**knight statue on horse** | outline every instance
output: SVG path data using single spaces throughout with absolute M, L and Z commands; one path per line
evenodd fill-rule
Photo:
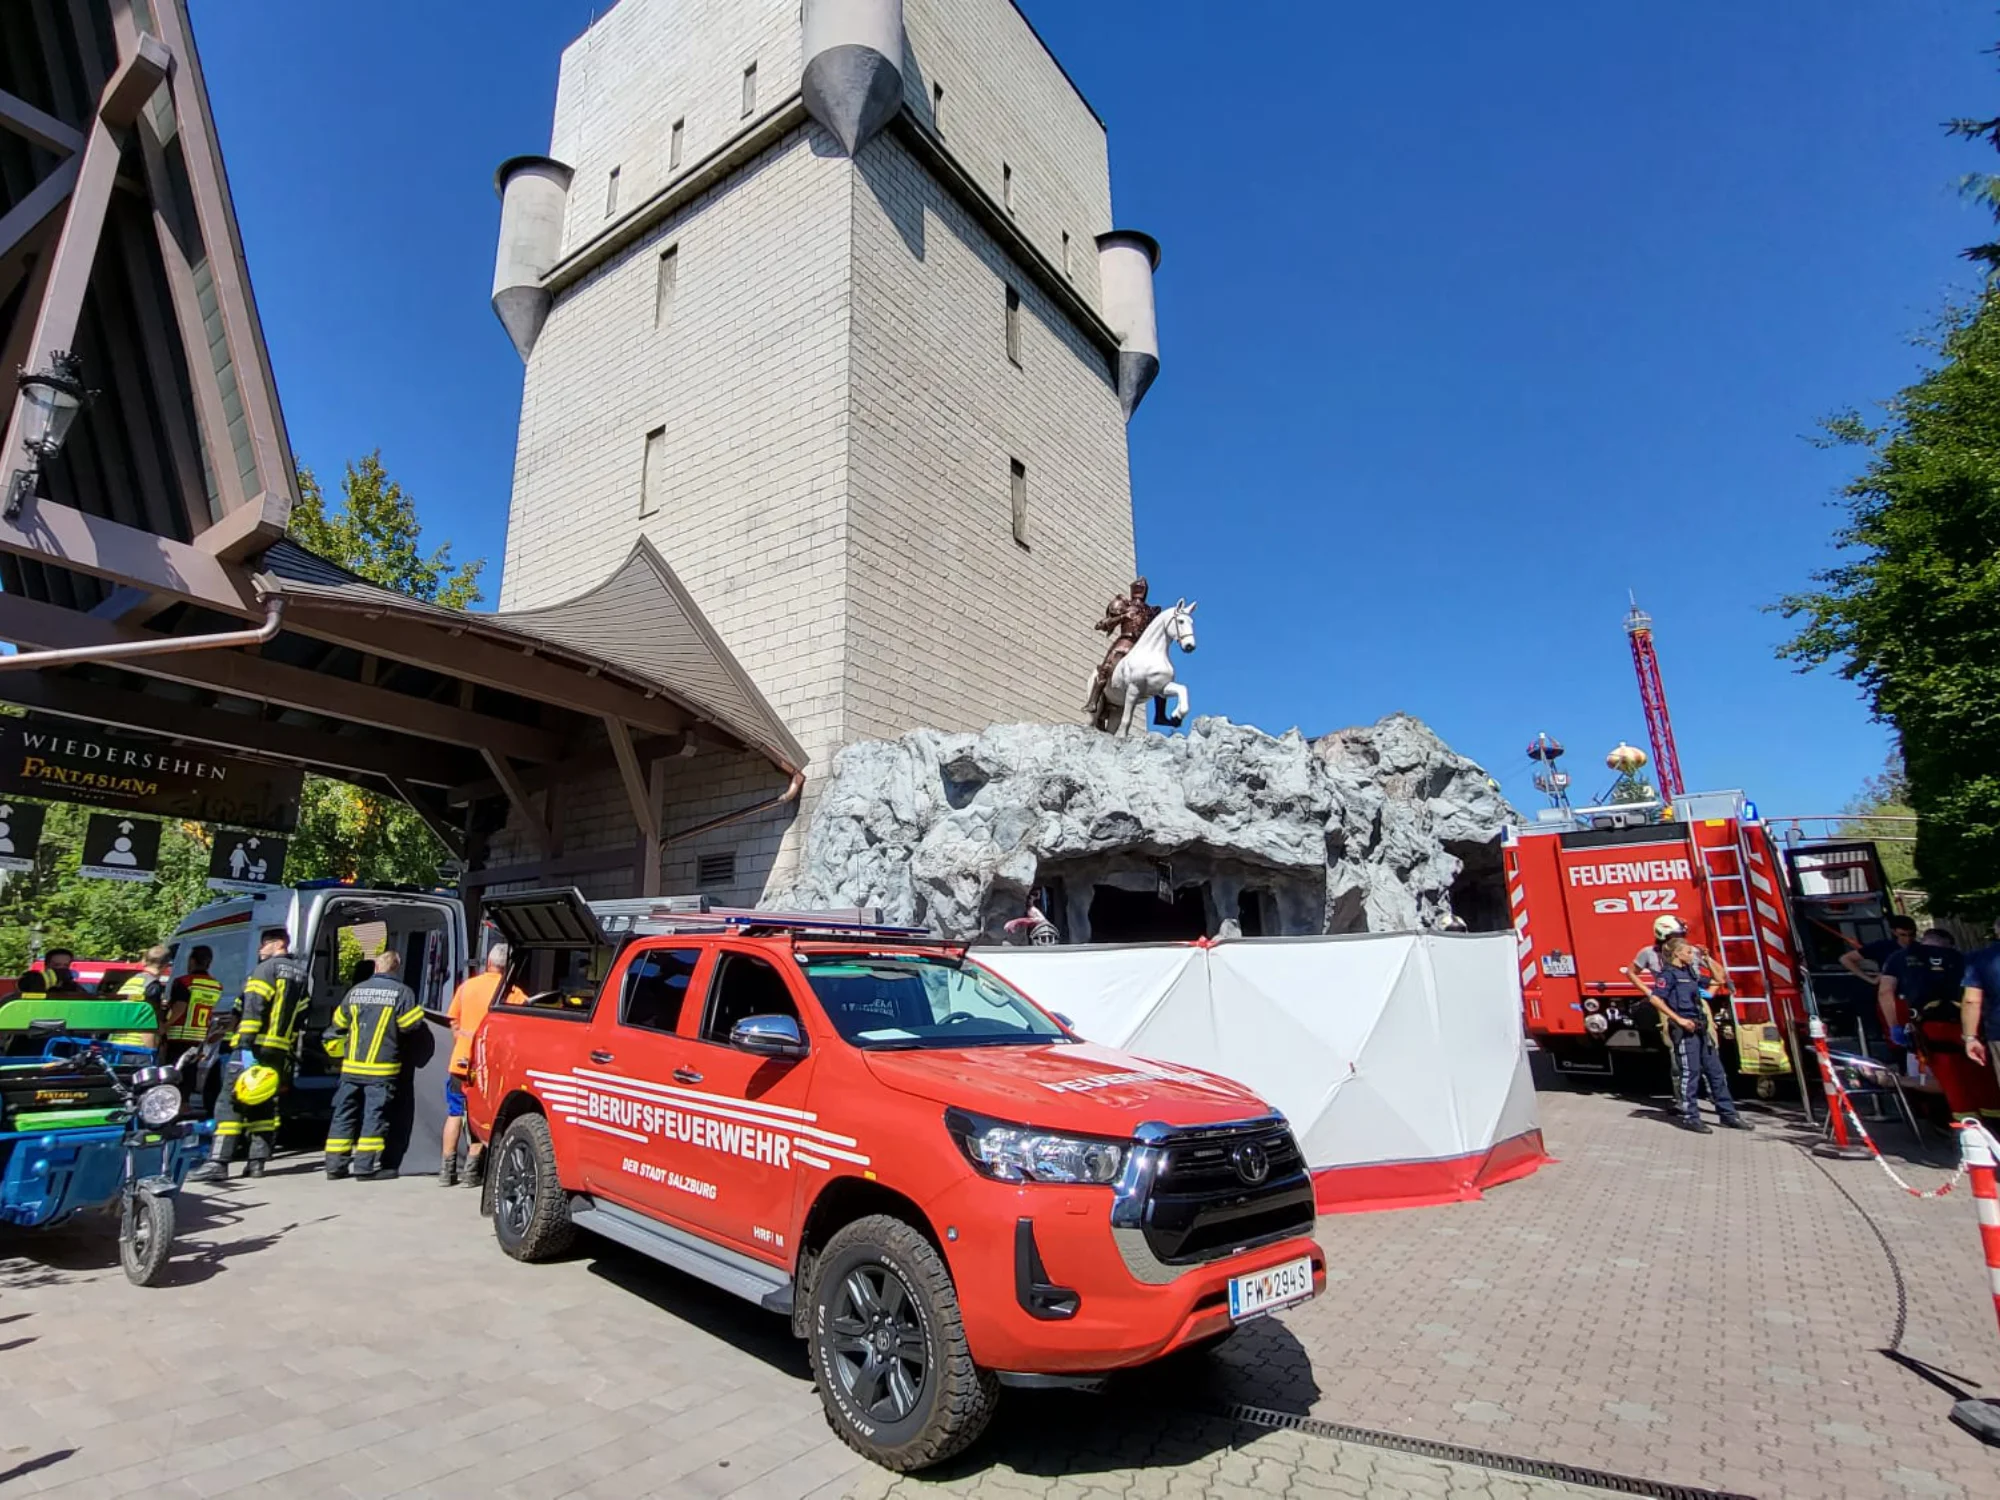
M 1137 578 L 1127 593 L 1113 597 L 1095 628 L 1113 639 L 1093 678 L 1086 706 L 1094 727 L 1107 732 L 1128 733 L 1141 705 L 1172 697 L 1175 705 L 1165 721 L 1178 726 L 1187 716 L 1187 691 L 1175 681 L 1169 649 L 1174 644 L 1189 652 L 1196 648 L 1192 618 L 1195 606 L 1182 599 L 1169 610 L 1149 603 L 1147 579 Z

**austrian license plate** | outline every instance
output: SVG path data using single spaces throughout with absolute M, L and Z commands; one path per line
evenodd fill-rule
M 1258 1272 L 1232 1278 L 1228 1285 L 1230 1314 L 1233 1320 L 1244 1320 L 1310 1298 L 1313 1294 L 1312 1259 L 1305 1257 Z

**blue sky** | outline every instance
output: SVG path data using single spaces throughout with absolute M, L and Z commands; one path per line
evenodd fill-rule
M 1837 676 L 1798 676 L 1772 655 L 1785 624 L 1762 607 L 1829 560 L 1830 500 L 1853 460 L 1807 441 L 1825 413 L 1885 397 L 1921 368 L 1913 339 L 1974 282 L 1957 251 L 1988 231 L 1954 191 L 1959 174 L 1989 164 L 1938 129 L 1948 115 L 1995 110 L 1994 16 L 1947 0 L 1762 5 L 1215 5 L 1202 0 L 1027 0 L 1026 9 L 1109 126 L 1118 221 L 1159 237 L 1163 373 L 1130 429 L 1140 556 L 1158 594 L 1198 596 L 1203 649 L 1183 669 L 1197 712 L 1315 734 L 1401 709 L 1420 715 L 1531 805 L 1524 746 L 1543 728 L 1571 745 L 1580 788 L 1598 790 L 1602 752 L 1644 732 L 1620 622 L 1629 587 L 1654 614 L 1684 767 L 1694 786 L 1746 786 L 1769 813 L 1830 811 L 1881 765 L 1888 738 Z M 416 498 L 431 534 L 499 569 L 522 373 L 487 303 L 497 213 L 490 172 L 508 154 L 546 149 L 558 53 L 592 16 L 583 0 L 492 0 L 476 8 L 355 0 L 339 7 L 193 0 L 198 36 L 294 446 L 323 476 L 372 447 Z M 1078 600 L 1078 631 L 1101 600 Z

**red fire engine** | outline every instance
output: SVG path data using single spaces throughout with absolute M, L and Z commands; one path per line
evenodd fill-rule
M 1725 1046 L 1742 1074 L 1764 1081 L 1792 1073 L 1804 1054 L 1795 1052 L 1807 1018 L 1785 869 L 1766 825 L 1741 792 L 1681 795 L 1667 810 L 1656 803 L 1548 809 L 1535 824 L 1507 832 L 1504 858 L 1512 920 L 1517 931 L 1526 1031 L 1562 1071 L 1608 1074 L 1618 1050 L 1661 1050 L 1656 1012 L 1625 974 L 1640 950 L 1653 943 L 1656 920 L 1670 914 L 1727 971 L 1729 999 L 1716 1005 Z

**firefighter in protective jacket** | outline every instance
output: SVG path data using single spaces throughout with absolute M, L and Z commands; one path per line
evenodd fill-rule
M 246 1177 L 261 1177 L 272 1151 L 278 1124 L 281 1091 L 291 1076 L 299 1021 L 306 1008 L 309 975 L 304 965 L 289 952 L 289 934 L 284 928 L 270 928 L 260 935 L 259 962 L 244 983 L 237 1024 L 225 1043 L 228 1055 L 216 1108 L 215 1156 L 196 1176 L 201 1180 L 226 1179 L 228 1166 L 247 1142 Z M 260 1066 L 275 1072 L 279 1086 L 267 1096 L 247 1101 L 236 1087 L 246 1071 Z
M 325 1148 L 326 1173 L 329 1180 L 352 1176 L 360 1180 L 396 1175 L 393 1168 L 383 1169 L 379 1161 L 385 1148 L 384 1129 L 404 1055 L 406 1038 L 423 1023 L 424 1014 L 415 993 L 398 979 L 401 958 L 392 950 L 377 957 L 373 976 L 351 988 L 334 1011 L 326 1049 L 341 1060 L 341 1074 L 333 1100 L 331 1122 Z

